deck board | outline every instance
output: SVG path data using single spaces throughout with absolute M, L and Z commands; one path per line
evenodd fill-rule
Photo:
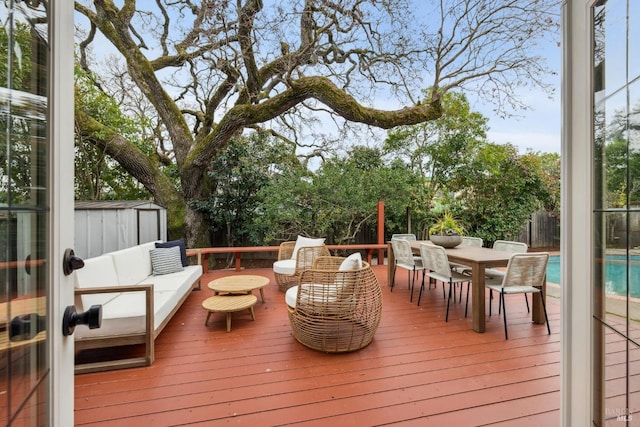
M 441 287 L 424 292 L 421 305 L 417 306 L 417 288 L 411 303 L 405 275 L 400 275 L 392 293 L 386 283 L 386 267 L 373 267 L 383 289 L 384 298 L 382 319 L 374 340 L 367 348 L 348 354 L 323 354 L 300 345 L 292 336 L 283 296 L 278 290 L 270 269 L 251 269 L 246 273 L 267 275 L 272 280 L 265 290 L 266 303 L 259 302 L 254 306 L 256 320 L 252 321 L 248 313 L 234 313 L 231 332 L 227 333 L 225 314 L 214 314 L 205 327 L 206 312 L 200 303 L 213 293 L 205 287 L 208 281 L 224 275 L 241 274 L 231 270 L 211 270 L 204 276 L 202 290 L 193 292 L 156 341 L 156 362 L 150 367 L 77 375 L 75 379 L 75 424 L 97 426 L 247 425 L 260 426 L 285 425 L 421 425 L 546 425 L 559 425 L 560 379 L 560 303 L 551 298 L 548 304 L 552 333 L 548 335 L 545 326 L 532 324 L 522 297 L 515 295 L 507 300 L 510 339 L 505 341 L 502 318 L 495 313 L 487 319 L 487 332 L 480 334 L 473 331 L 471 317 L 464 318 L 464 302 L 452 304 L 449 322 L 444 321 L 446 306 Z

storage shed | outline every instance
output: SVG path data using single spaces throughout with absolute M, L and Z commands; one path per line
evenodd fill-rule
M 74 251 L 80 258 L 90 258 L 109 252 L 156 240 L 166 241 L 167 235 L 167 213 L 165 208 L 149 201 L 75 201 L 75 232 Z

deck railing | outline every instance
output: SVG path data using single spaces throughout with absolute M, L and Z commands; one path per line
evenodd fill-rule
M 190 256 L 197 256 L 198 264 L 202 264 L 205 274 L 208 270 L 208 262 L 210 254 L 218 254 L 233 253 L 235 260 L 235 271 L 241 271 L 241 253 L 247 253 L 270 252 L 278 252 L 280 246 L 252 246 L 250 247 L 220 247 L 198 248 L 188 249 L 186 253 Z M 348 245 L 326 245 L 330 251 L 344 250 L 349 251 L 366 250 L 366 259 L 370 265 L 374 251 L 378 250 L 378 259 L 384 259 L 384 252 L 387 248 L 387 244 L 352 244 Z

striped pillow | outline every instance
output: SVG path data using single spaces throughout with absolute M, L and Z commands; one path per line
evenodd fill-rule
M 168 274 L 184 270 L 181 260 L 180 248 L 177 246 L 167 248 L 158 248 L 150 250 L 150 254 L 153 271 L 153 275 L 159 275 Z

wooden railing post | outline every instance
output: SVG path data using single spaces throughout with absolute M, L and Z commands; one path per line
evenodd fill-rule
M 384 244 L 384 202 L 379 200 L 377 207 L 378 218 L 377 225 L 377 244 Z M 384 265 L 384 250 L 379 248 L 378 253 L 378 265 Z

